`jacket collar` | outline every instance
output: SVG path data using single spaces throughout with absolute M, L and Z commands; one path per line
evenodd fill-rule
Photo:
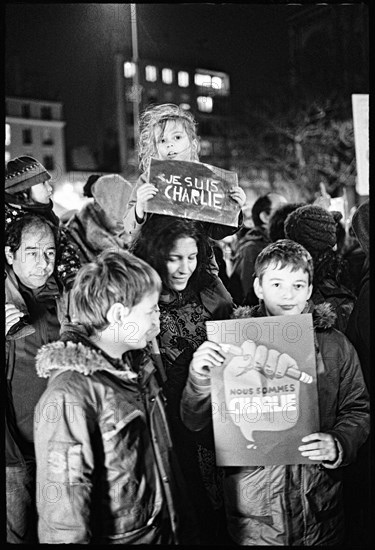
M 333 327 L 336 319 L 336 314 L 330 304 L 326 302 L 321 304 L 315 305 L 310 299 L 306 304 L 306 305 L 302 313 L 311 313 L 313 317 L 313 325 L 316 330 L 325 330 Z M 266 317 L 267 315 L 263 301 L 260 301 L 260 304 L 256 306 L 239 306 L 233 311 L 232 318 Z
M 109 356 L 89 339 L 82 326 L 71 324 L 67 324 L 64 328 L 64 332 L 60 340 L 43 346 L 39 350 L 36 357 L 36 368 L 38 376 L 44 378 L 49 378 L 53 372 L 74 371 L 89 376 L 98 371 L 108 371 L 122 379 L 128 381 L 132 381 L 137 378 L 137 374 L 130 366 L 130 355 L 124 353 L 123 360 L 114 359 Z

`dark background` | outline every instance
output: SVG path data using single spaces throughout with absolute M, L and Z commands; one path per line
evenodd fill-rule
M 6 57 L 6 95 L 17 95 L 17 86 L 23 95 L 63 101 L 66 123 L 65 133 L 68 148 L 84 144 L 94 145 L 98 123 L 108 107 L 115 109 L 115 77 L 113 56 L 116 51 L 122 51 L 131 58 L 130 4 L 6 4 L 5 35 Z M 287 76 L 288 48 L 286 16 L 297 7 L 285 5 L 217 4 L 137 4 L 139 56 L 168 60 L 229 73 L 231 80 L 231 92 L 235 103 L 239 102 L 244 93 L 259 94 L 266 93 Z

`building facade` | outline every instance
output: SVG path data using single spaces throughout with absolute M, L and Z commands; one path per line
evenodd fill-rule
M 18 97 L 6 97 L 5 142 L 5 162 L 15 157 L 24 155 L 31 156 L 39 160 L 51 174 L 55 181 L 59 180 L 66 172 L 65 140 L 64 133 L 65 122 L 63 118 L 63 106 L 61 102 L 38 99 L 34 99 Z

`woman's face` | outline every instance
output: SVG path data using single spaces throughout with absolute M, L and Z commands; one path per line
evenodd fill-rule
M 196 241 L 191 237 L 182 237 L 176 240 L 170 252 L 167 260 L 168 282 L 169 289 L 170 288 L 177 291 L 181 291 L 185 289 L 191 276 L 194 272 L 197 266 L 197 260 L 198 250 Z

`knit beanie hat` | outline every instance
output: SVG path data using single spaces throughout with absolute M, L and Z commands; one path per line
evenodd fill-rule
M 296 209 L 295 211 L 289 214 L 284 223 L 284 228 L 286 237 L 303 245 L 310 253 L 314 257 L 331 248 L 336 244 L 336 224 L 342 217 L 341 213 L 337 212 L 330 212 L 323 208 L 316 205 L 306 205 Z
M 43 165 L 34 158 L 29 156 L 21 156 L 16 158 L 9 160 L 6 166 L 5 175 L 5 191 L 10 194 L 13 194 L 27 189 L 35 185 L 51 179 L 51 174 L 45 169 Z

